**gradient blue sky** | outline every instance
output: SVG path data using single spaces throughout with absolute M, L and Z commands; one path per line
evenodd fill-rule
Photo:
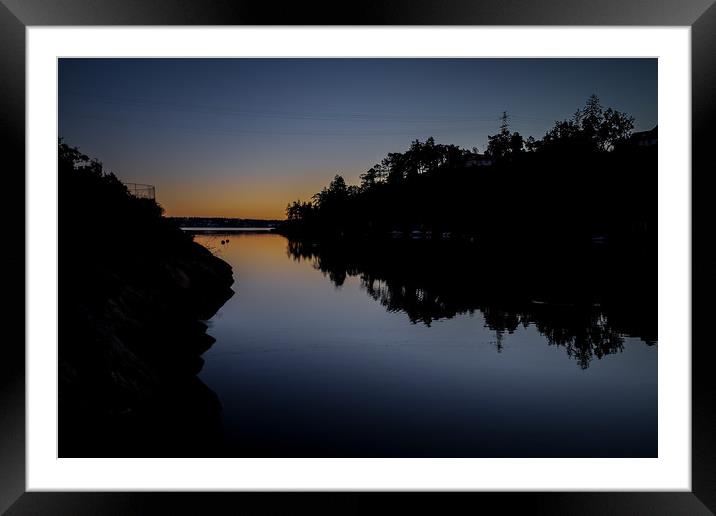
M 59 135 L 68 143 L 97 158 L 123 181 L 155 184 L 158 199 L 169 215 L 283 218 L 285 206 L 291 200 L 310 197 L 339 172 L 351 183 L 389 152 L 405 150 L 412 140 L 434 136 L 436 141 L 485 150 L 488 134 L 497 133 L 501 111 L 509 112 L 511 129 L 539 139 L 556 120 L 567 118 L 594 92 L 604 104 L 635 116 L 637 130 L 651 129 L 657 122 L 657 59 L 250 59 L 59 59 Z

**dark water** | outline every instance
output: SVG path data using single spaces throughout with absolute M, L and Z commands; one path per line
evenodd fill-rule
M 236 293 L 209 323 L 209 333 L 218 340 L 204 356 L 205 366 L 199 377 L 217 394 L 222 403 L 226 456 L 446 457 L 657 457 L 657 352 L 655 324 L 649 296 L 644 296 L 639 283 L 617 292 L 598 274 L 579 274 L 560 282 L 544 271 L 483 264 L 458 249 L 425 250 L 420 243 L 407 243 L 399 250 L 380 246 L 362 253 L 292 243 L 275 234 L 230 234 L 228 244 L 220 244 L 225 235 L 198 235 L 195 240 L 211 248 L 234 268 Z M 561 278 L 574 273 L 557 267 Z

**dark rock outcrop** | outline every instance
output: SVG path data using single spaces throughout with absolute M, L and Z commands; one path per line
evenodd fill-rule
M 214 343 L 205 323 L 232 295 L 232 267 L 198 244 L 162 215 L 161 208 L 152 200 L 134 198 L 114 176 L 103 172 L 100 164 L 61 144 L 59 165 L 59 456 L 211 456 L 221 445 L 220 404 L 215 394 L 196 377 L 203 364 L 201 355 Z

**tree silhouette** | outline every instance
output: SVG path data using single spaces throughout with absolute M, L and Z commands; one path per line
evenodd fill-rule
M 595 95 L 591 95 L 582 109 L 578 109 L 570 120 L 565 120 L 557 123 L 543 138 L 543 145 L 551 145 L 585 147 L 589 150 L 610 151 L 619 143 L 625 141 L 631 133 L 634 126 L 634 118 L 612 108 L 604 109 L 601 105 L 599 98 Z
M 321 239 L 344 238 L 407 238 L 456 239 L 498 246 L 565 247 L 606 238 L 613 244 L 620 240 L 637 240 L 652 246 L 656 233 L 656 147 L 641 147 L 628 143 L 635 119 L 612 108 L 604 108 L 594 94 L 570 119 L 555 122 L 540 140 L 510 131 L 508 114 L 503 112 L 498 133 L 488 136 L 486 154 L 489 159 L 455 145 L 438 143 L 431 137 L 423 141 L 415 139 L 404 152 L 392 152 L 360 176 L 360 185 L 348 185 L 339 174 L 307 204 L 299 200 L 287 207 L 287 221 L 278 230 L 294 237 Z

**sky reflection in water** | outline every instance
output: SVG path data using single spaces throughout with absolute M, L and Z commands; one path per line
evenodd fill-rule
M 590 359 L 586 368 L 563 346 L 551 344 L 533 322 L 517 325 L 513 332 L 497 332 L 487 326 L 482 310 L 425 322 L 412 322 L 405 310 L 388 310 L 368 294 L 360 276 L 347 276 L 340 288 L 313 265 L 316 260 L 291 258 L 284 236 L 262 234 L 230 234 L 228 244 L 220 245 L 224 235 L 198 235 L 195 240 L 213 249 L 233 266 L 236 293 L 210 322 L 209 333 L 218 340 L 206 354 L 201 379 L 218 394 L 222 404 L 227 456 L 381 457 L 416 456 L 453 457 L 652 457 L 657 455 L 657 345 L 632 337 L 620 338 L 621 346 L 613 353 Z

